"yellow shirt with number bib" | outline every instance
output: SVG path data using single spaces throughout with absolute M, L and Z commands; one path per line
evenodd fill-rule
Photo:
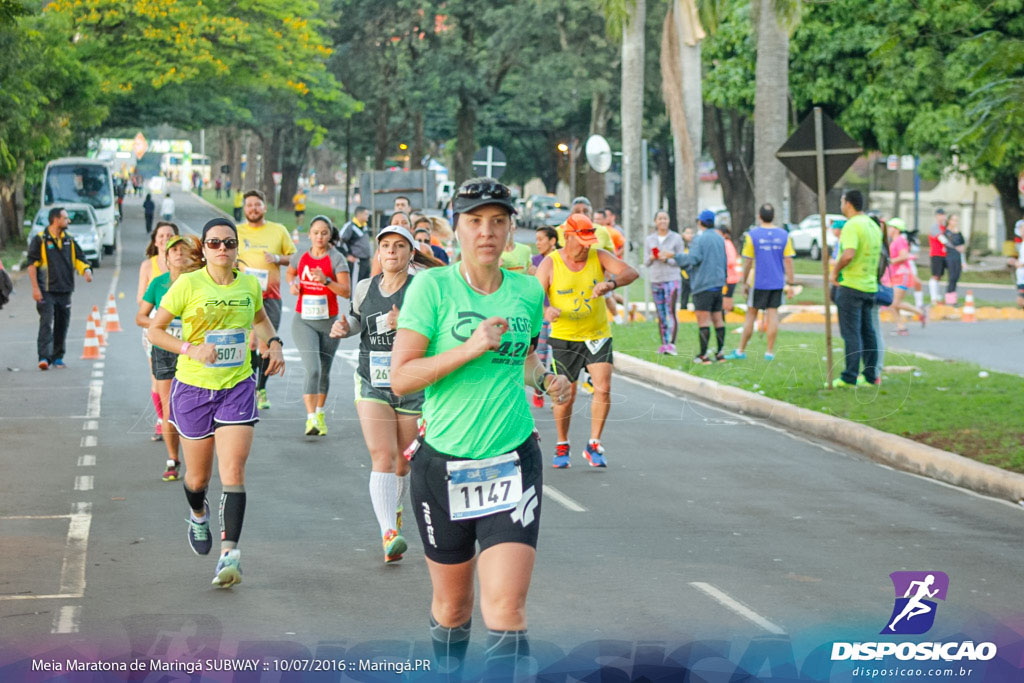
M 266 261 L 265 252 L 278 255 L 290 255 L 296 253 L 296 248 L 286 228 L 281 224 L 267 221 L 259 227 L 254 227 L 247 222 L 243 222 L 236 227 L 239 241 L 238 261 L 240 270 L 256 277 L 259 281 L 264 298 L 280 299 L 280 266 Z
M 228 388 L 249 377 L 252 373 L 249 349 L 249 341 L 256 313 L 264 306 L 258 279 L 237 271 L 234 281 L 227 285 L 220 285 L 213 281 L 207 270 L 203 269 L 181 275 L 162 298 L 160 307 L 175 316 L 181 318 L 183 339 L 197 346 L 206 342 L 214 343 L 217 348 L 217 360 L 211 365 L 206 365 L 183 355 L 178 358 L 176 377 L 182 383 L 213 390 Z
M 585 266 L 578 273 L 570 270 L 563 259 L 560 250 L 550 253 L 553 266 L 551 283 L 547 293 L 551 306 L 561 310 L 559 318 L 552 322 L 550 337 L 566 341 L 589 341 L 612 337 L 604 297 L 592 295 L 594 287 L 605 279 L 597 250 L 590 248 Z

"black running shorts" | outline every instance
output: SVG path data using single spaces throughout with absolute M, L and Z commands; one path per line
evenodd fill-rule
M 478 543 L 481 552 L 490 547 L 503 543 L 520 543 L 536 548 L 538 540 L 542 493 L 542 461 L 537 435 L 533 433 L 525 442 L 515 449 L 519 455 L 523 495 L 516 508 L 479 518 L 457 521 L 451 520 L 449 511 L 446 462 L 462 459 L 441 454 L 428 445 L 422 438 L 418 439 L 418 447 L 412 458 L 410 487 L 415 515 L 426 557 L 441 564 L 460 564 L 470 560 L 476 555 Z
M 946 257 L 942 256 L 930 256 L 930 266 L 932 277 L 940 278 L 944 275 L 947 265 Z
M 721 289 L 715 289 L 694 293 L 693 296 L 694 310 L 705 312 L 721 312 L 723 309 L 723 295 Z
M 754 289 L 752 297 L 752 308 L 759 310 L 776 309 L 780 307 L 782 300 L 783 289 L 773 289 L 769 290 L 763 289 Z
M 610 336 L 596 352 L 592 351 L 587 342 L 577 341 L 569 341 L 553 338 L 547 339 L 552 351 L 552 371 L 557 374 L 566 376 L 570 382 L 576 382 L 583 368 L 598 363 L 613 363 L 613 342 Z
M 178 354 L 172 353 L 154 345 L 150 353 L 152 374 L 156 380 L 172 380 L 175 376 Z

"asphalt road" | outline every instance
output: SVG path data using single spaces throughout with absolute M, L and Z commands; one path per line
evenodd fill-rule
M 0 314 L 0 474 L 0 680 L 18 654 L 65 651 L 166 656 L 323 653 L 373 650 L 397 656 L 425 656 L 430 586 L 417 533 L 407 527 L 410 549 L 401 563 L 385 566 L 368 495 L 369 459 L 352 405 L 352 359 L 357 340 L 344 340 L 335 363 L 328 409 L 329 437 L 303 437 L 302 370 L 290 336 L 291 310 L 284 315 L 287 373 L 268 384 L 273 407 L 263 413 L 247 469 L 248 509 L 241 541 L 244 584 L 227 592 L 211 588 L 215 557 L 197 557 L 187 548 L 182 485 L 162 483 L 164 444 L 149 442 L 153 421 L 147 362 L 133 318 L 136 275 L 145 240 L 138 199 L 127 199 L 120 271 L 108 260 L 91 285 L 80 283 L 74 301 L 67 371 L 35 369 L 34 340 L 37 320 L 26 285 Z M 929 638 L 1021 640 L 1024 635 L 1024 593 L 1020 589 L 1024 509 L 877 465 L 861 456 L 698 401 L 664 393 L 617 376 L 605 444 L 610 467 L 594 471 L 580 456 L 587 434 L 588 401 L 579 401 L 573 428 L 573 468 L 546 472 L 543 528 L 529 602 L 530 630 L 539 662 L 552 660 L 573 648 L 637 660 L 646 645 L 663 648 L 698 642 L 746 643 L 769 637 L 814 647 L 836 639 L 876 640 L 894 605 L 889 573 L 899 570 L 944 570 L 952 583 Z M 102 361 L 79 361 L 87 309 L 104 301 L 114 291 L 123 332 L 112 334 Z M 197 229 L 213 214 L 194 198 L 178 195 L 178 221 Z M 550 411 L 534 409 L 547 458 L 555 442 Z M 483 643 L 484 627 L 478 613 L 474 643 Z

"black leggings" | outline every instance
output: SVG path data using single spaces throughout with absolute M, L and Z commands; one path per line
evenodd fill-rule
M 947 256 L 948 281 L 946 293 L 955 293 L 957 289 L 957 285 L 962 273 L 962 261 L 958 253 L 956 257 Z

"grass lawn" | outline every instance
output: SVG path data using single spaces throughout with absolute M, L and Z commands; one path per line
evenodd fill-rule
M 27 249 L 27 243 L 21 243 L 7 242 L 0 251 L 0 260 L 6 269 L 10 270 L 21 261 L 22 255 Z
M 308 226 L 309 220 L 314 216 L 323 214 L 331 218 L 339 229 L 343 226 L 347 219 L 345 211 L 315 202 L 307 201 L 307 207 L 304 219 L 305 225 L 302 233 Z M 266 220 L 283 224 L 290 231 L 296 227 L 294 212 L 289 210 L 276 209 L 271 205 L 267 207 Z M 213 193 L 207 191 L 202 198 L 231 216 L 233 212 L 234 198 L 224 197 L 217 199 Z
M 824 388 L 826 376 L 824 337 L 821 333 L 780 331 L 776 346 L 776 360 L 764 362 L 765 338 L 756 332 L 747 349 L 748 359 L 707 366 L 691 363 L 698 350 L 698 334 L 695 324 L 682 324 L 678 332 L 679 357 L 657 355 L 657 325 L 653 321 L 615 327 L 615 350 L 722 383 L 732 385 L 809 409 L 855 421 L 1008 470 L 1024 473 L 1024 431 L 1021 427 L 1024 410 L 1024 378 L 990 371 L 988 377 L 979 377 L 980 367 L 968 363 L 925 360 L 912 355 L 886 352 L 884 364 L 890 368 L 912 366 L 918 369 L 910 372 L 886 371 L 882 385 L 829 391 Z M 841 366 L 844 348 L 840 336 L 833 339 L 836 377 Z M 725 348 L 730 351 L 738 345 L 739 335 L 731 332 L 737 327 L 730 324 Z
M 965 283 L 992 284 L 1012 285 L 1015 282 L 1013 269 L 1008 268 L 1003 269 L 979 271 L 965 271 L 961 276 L 961 282 L 959 286 L 963 287 Z

